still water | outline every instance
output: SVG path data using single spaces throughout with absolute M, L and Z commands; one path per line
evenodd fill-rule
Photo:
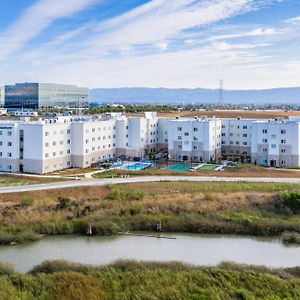
M 269 238 L 261 238 L 214 235 L 178 234 L 164 234 L 164 236 L 171 237 L 177 239 L 162 239 L 140 236 L 89 237 L 69 235 L 70 236 L 52 236 L 46 237 L 39 241 L 30 244 L 13 246 L 0 246 L 0 261 L 11 263 L 15 265 L 16 270 L 23 272 L 29 271 L 32 267 L 46 260 L 62 259 L 75 262 L 98 265 L 110 263 L 118 259 L 127 259 L 161 261 L 179 261 L 197 265 L 215 265 L 223 261 L 232 261 L 240 263 L 263 265 L 271 267 L 285 267 L 300 266 L 300 247 L 286 246 L 282 244 L 280 240 Z

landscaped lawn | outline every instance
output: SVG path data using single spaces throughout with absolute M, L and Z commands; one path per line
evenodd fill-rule
M 214 164 L 207 164 L 199 168 L 199 170 L 204 170 L 211 171 L 218 167 L 220 165 Z

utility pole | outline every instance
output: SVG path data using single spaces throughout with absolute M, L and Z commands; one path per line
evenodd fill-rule
M 219 104 L 221 104 L 222 106 L 223 102 L 223 92 L 224 84 L 223 79 L 220 79 L 219 86 Z

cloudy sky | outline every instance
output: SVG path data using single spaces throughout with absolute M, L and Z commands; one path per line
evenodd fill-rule
M 224 80 L 225 88 L 232 89 L 265 88 L 289 86 L 300 86 L 300 0 L 98 0 L 0 0 L 0 84 L 29 81 L 40 82 L 67 83 L 90 87 L 201 87 L 217 88 L 220 78 Z

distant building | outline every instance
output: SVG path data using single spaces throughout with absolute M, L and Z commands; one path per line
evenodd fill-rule
M 13 85 L 5 85 L 5 97 L 4 99 L 5 107 L 9 109 L 34 109 L 60 107 L 67 107 L 74 108 L 79 106 L 82 107 L 87 107 L 89 102 L 89 89 L 75 86 L 71 85 L 53 84 L 35 83 L 17 83 Z
M 5 88 L 1 86 L 0 87 L 0 107 L 3 107 L 5 103 Z

